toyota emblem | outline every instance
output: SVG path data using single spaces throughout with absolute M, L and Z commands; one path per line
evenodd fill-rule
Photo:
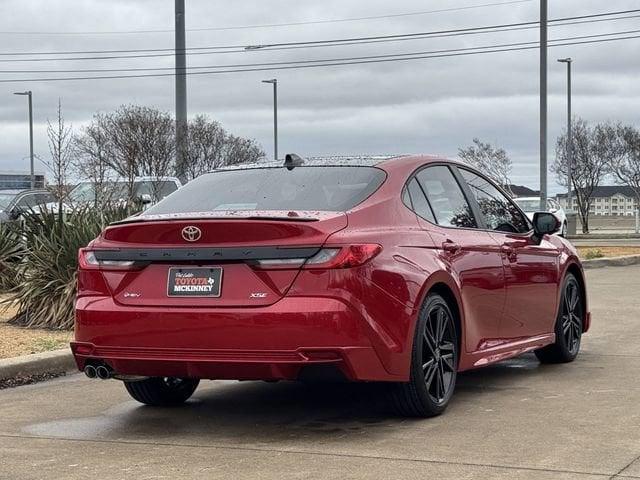
M 192 226 L 187 226 L 182 229 L 182 235 L 183 239 L 189 242 L 194 242 L 200 239 L 201 237 L 201 231 L 198 227 Z

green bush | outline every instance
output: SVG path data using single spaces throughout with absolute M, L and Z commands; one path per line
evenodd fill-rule
M 28 327 L 59 329 L 69 329 L 73 327 L 76 286 L 77 250 L 87 245 L 108 223 L 126 217 L 126 211 L 123 207 L 104 210 L 86 209 L 76 211 L 63 217 L 51 212 L 29 212 L 24 214 L 19 233 L 13 233 L 18 261 L 5 260 L 0 263 L 11 265 L 14 269 L 14 281 L 7 293 L 6 302 L 17 308 L 17 313 L 10 323 Z M 6 249 L 9 254 L 13 251 L 7 245 Z M 0 250 L 4 245 L 0 241 Z
M 20 260 L 23 256 L 24 252 L 19 228 L 14 224 L 0 224 L 0 292 L 5 292 L 15 287 L 17 279 L 17 268 Z

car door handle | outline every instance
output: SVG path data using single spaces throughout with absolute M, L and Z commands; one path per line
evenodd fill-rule
M 448 253 L 456 253 L 461 250 L 461 249 L 460 245 L 452 241 L 448 240 L 444 242 L 443 241 L 442 246 L 443 250 Z

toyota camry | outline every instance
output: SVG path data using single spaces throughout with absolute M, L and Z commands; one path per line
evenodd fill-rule
M 501 188 L 483 174 L 457 162 L 430 156 L 314 162 L 289 154 L 284 162 L 225 168 L 201 176 L 137 216 L 110 225 L 79 254 L 75 336 L 72 348 L 78 366 L 88 377 L 121 380 L 132 398 L 149 405 L 174 405 L 187 401 L 202 379 L 279 380 L 330 378 L 364 382 L 387 382 L 394 405 L 402 415 L 427 417 L 443 413 L 452 396 L 458 372 L 481 367 L 532 351 L 543 364 L 574 361 L 590 322 L 583 271 L 574 247 L 555 234 L 561 227 L 553 213 L 538 212 L 531 221 Z

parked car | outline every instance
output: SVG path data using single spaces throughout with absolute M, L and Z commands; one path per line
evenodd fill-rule
M 55 196 L 49 191 L 45 189 L 33 189 L 31 190 L 4 190 L 0 191 L 0 223 L 6 223 L 19 219 L 21 214 L 29 210 L 35 210 L 55 201 Z
M 396 159 L 316 164 L 288 154 L 285 163 L 219 170 L 196 179 L 140 215 L 110 225 L 79 254 L 75 339 L 71 344 L 78 368 L 91 377 L 120 379 L 132 398 L 149 405 L 174 405 L 188 400 L 202 379 L 291 380 L 337 375 L 352 381 L 389 381 L 397 408 L 407 416 L 431 416 L 443 413 L 455 389 L 457 372 L 482 367 L 532 350 L 544 364 L 574 361 L 590 321 L 583 270 L 574 246 L 554 234 L 561 226 L 554 214 L 538 211 L 531 222 L 516 204 L 485 175 L 454 161 L 424 156 L 401 157 Z
M 547 210 L 555 215 L 558 219 L 561 226 L 559 234 L 564 237 L 567 232 L 567 217 L 565 211 L 555 199 L 549 198 L 547 200 Z M 515 199 L 516 202 L 525 213 L 529 219 L 533 218 L 534 213 L 540 209 L 540 197 L 520 197 Z
M 182 186 L 180 181 L 174 177 L 135 177 L 133 184 L 133 197 L 141 203 L 144 209 L 169 195 Z M 96 192 L 97 188 L 95 182 L 79 182 L 69 193 L 64 203 L 65 209 L 69 212 L 85 205 L 93 205 L 96 200 Z M 125 181 L 108 181 L 101 185 L 101 189 L 98 193 L 103 195 L 105 203 L 115 204 L 124 203 L 128 198 L 129 184 Z M 55 210 L 58 206 L 58 204 L 48 206 Z

